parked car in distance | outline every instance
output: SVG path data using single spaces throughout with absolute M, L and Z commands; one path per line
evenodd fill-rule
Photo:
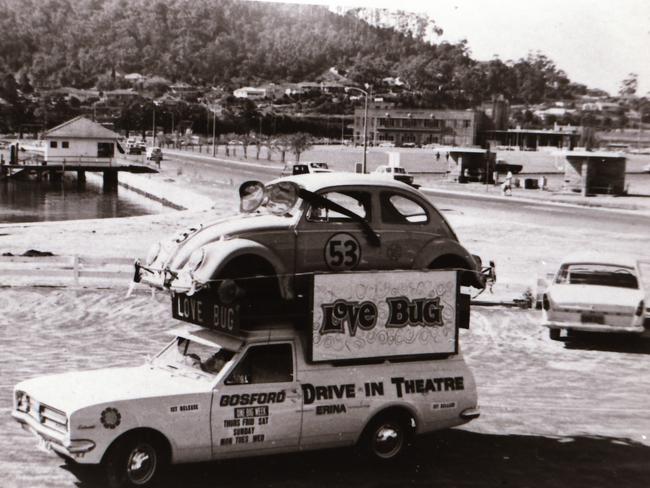
M 131 141 L 127 142 L 127 154 L 134 155 L 141 155 L 144 149 L 136 142 L 134 141 Z
M 380 147 L 395 147 L 395 145 L 393 142 L 387 141 L 382 141 L 377 144 L 379 148 Z
M 283 169 L 281 175 L 286 176 L 315 173 L 329 173 L 333 172 L 328 167 L 327 163 L 317 162 L 306 162 L 304 163 L 287 163 Z
M 542 297 L 543 325 L 549 328 L 550 339 L 558 340 L 563 330 L 569 333 L 573 331 L 615 333 L 643 333 L 645 316 L 647 312 L 645 306 L 645 293 L 641 284 L 639 262 L 631 257 L 615 255 L 608 256 L 599 254 L 583 253 L 566 258 L 561 264 L 553 281 L 548 287 Z
M 160 147 L 148 147 L 146 150 L 146 159 L 149 160 L 161 160 L 163 159 L 163 155 L 162 150 Z
M 409 185 L 413 184 L 414 177 L 407 172 L 405 168 L 398 166 L 382 165 L 374 170 L 373 175 L 376 175 L 400 181 Z

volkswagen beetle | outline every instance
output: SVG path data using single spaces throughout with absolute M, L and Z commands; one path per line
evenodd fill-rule
M 264 277 L 249 281 L 248 292 L 263 288 L 267 296 L 289 300 L 295 298 L 298 279 L 303 274 L 328 271 L 456 268 L 469 271 L 463 275 L 463 284 L 484 288 L 480 259 L 465 249 L 446 220 L 421 192 L 398 181 L 380 180 L 369 175 L 346 173 L 296 175 L 280 178 L 265 184 L 255 181 L 244 182 L 240 188 L 240 214 L 195 225 L 168 240 L 157 243 L 151 249 L 144 263 L 136 262 L 135 280 L 157 288 L 190 295 L 202 288 L 237 280 L 240 286 L 245 278 Z

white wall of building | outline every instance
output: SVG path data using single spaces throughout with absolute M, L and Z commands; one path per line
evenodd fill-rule
M 76 139 L 54 138 L 45 141 L 45 160 L 49 162 L 61 162 L 65 159 L 69 163 L 82 163 L 86 162 L 95 164 L 98 163 L 109 163 L 112 158 L 98 158 L 98 143 L 106 143 L 113 144 L 114 148 L 114 153 L 117 153 L 116 142 L 111 139 Z M 68 142 L 68 148 L 63 147 L 64 142 Z M 56 142 L 56 148 L 52 148 L 52 142 Z

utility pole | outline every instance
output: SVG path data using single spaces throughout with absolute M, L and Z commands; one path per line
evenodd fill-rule
M 212 143 L 212 156 L 215 157 L 216 155 L 216 144 L 215 146 L 216 140 L 215 142 L 216 136 L 216 111 L 214 108 L 212 111 L 213 116 L 213 120 Z

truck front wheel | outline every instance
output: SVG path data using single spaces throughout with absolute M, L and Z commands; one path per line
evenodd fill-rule
M 393 461 L 400 458 L 410 444 L 413 432 L 411 425 L 411 419 L 406 416 L 388 415 L 383 415 L 372 421 L 367 428 L 363 440 L 363 446 L 367 454 L 372 459 L 380 461 Z
M 140 434 L 125 438 L 112 447 L 105 460 L 105 466 L 109 484 L 113 488 L 149 487 L 154 484 L 166 462 L 160 444 L 152 435 Z

